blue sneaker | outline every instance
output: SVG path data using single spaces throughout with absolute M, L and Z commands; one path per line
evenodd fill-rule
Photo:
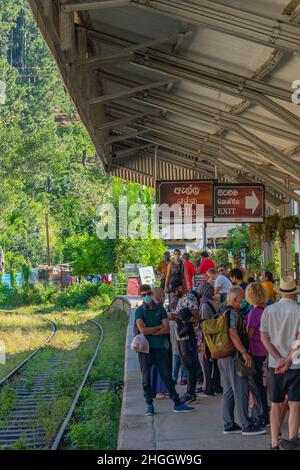
M 150 416 L 154 415 L 154 408 L 153 404 L 149 405 L 148 405 L 145 411 L 145 416 Z
M 173 412 L 177 413 L 186 412 L 190 412 L 194 410 L 194 407 L 192 407 L 186 404 L 181 404 L 179 405 L 175 405 L 173 409 Z
M 196 396 L 193 396 L 187 393 L 185 393 L 180 399 L 181 404 L 185 404 L 187 405 L 196 401 Z

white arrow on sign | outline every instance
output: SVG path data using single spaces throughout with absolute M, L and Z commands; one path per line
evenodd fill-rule
M 246 196 L 245 199 L 245 208 L 247 209 L 251 209 L 252 211 L 252 215 L 253 215 L 259 204 L 259 201 L 254 191 L 252 189 L 252 195 L 250 196 Z

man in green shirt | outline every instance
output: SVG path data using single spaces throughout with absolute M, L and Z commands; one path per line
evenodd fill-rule
M 142 306 L 138 307 L 135 313 L 135 321 L 138 331 L 146 336 L 150 348 L 149 353 L 138 352 L 140 366 L 142 375 L 142 383 L 147 407 L 145 411 L 146 415 L 154 415 L 153 398 L 153 393 L 151 385 L 151 369 L 152 365 L 156 366 L 169 394 L 170 397 L 174 402 L 173 412 L 188 412 L 194 409 L 187 405 L 181 403 L 173 381 L 168 349 L 170 345 L 165 335 L 169 334 L 169 323 L 167 313 L 163 305 L 154 303 L 152 294 L 152 290 L 150 286 L 145 284 L 140 287 L 140 294 L 143 300 Z

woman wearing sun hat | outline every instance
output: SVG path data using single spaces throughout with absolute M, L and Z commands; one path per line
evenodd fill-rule
M 296 298 L 300 290 L 292 276 L 286 276 L 281 278 L 280 283 L 280 287 L 275 289 L 279 292 L 281 299 L 277 302 L 269 306 L 265 309 L 261 318 L 261 323 L 260 328 L 262 341 L 269 355 L 269 375 L 270 389 L 271 411 L 270 418 L 272 439 L 271 450 L 279 449 L 278 442 L 278 437 L 280 432 L 281 414 L 281 408 L 287 394 L 290 412 L 289 419 L 289 444 L 295 448 L 300 449 L 300 441 L 297 437 L 300 420 L 300 362 L 297 356 L 297 346 L 296 341 L 298 340 L 300 345 L 300 307 L 296 302 Z

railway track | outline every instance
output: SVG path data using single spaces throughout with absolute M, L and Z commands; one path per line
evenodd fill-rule
M 57 325 L 49 319 L 41 317 L 42 320 L 49 323 L 52 327 L 52 330 L 50 334 L 42 344 L 37 348 L 28 356 L 16 366 L 4 377 L 0 380 L 0 386 L 8 382 L 12 377 L 16 376 L 21 369 L 40 351 L 50 342 L 57 331 Z
M 1 382 L 2 385 L 9 382 L 17 373 L 19 376 L 14 388 L 15 400 L 13 407 L 4 417 L 0 418 L 0 448 L 5 449 L 15 448 L 16 445 L 27 448 L 57 450 L 63 438 L 65 431 L 72 416 L 82 390 L 87 380 L 103 339 L 103 330 L 101 325 L 93 320 L 89 320 L 97 329 L 99 333 L 99 337 L 93 355 L 84 371 L 81 382 L 75 393 L 71 404 L 59 429 L 54 437 L 48 435 L 46 430 L 40 420 L 40 410 L 44 405 L 48 406 L 55 402 L 58 395 L 56 388 L 56 381 L 58 374 L 63 374 L 69 366 L 64 360 L 63 354 L 59 356 L 55 355 L 48 361 L 46 366 L 43 371 L 38 371 L 32 374 L 29 385 L 25 374 L 23 374 L 24 366 L 34 359 L 35 355 L 48 344 L 55 335 L 57 331 L 57 325 L 49 320 L 52 325 L 52 332 L 44 343 L 27 358 L 10 372 Z

